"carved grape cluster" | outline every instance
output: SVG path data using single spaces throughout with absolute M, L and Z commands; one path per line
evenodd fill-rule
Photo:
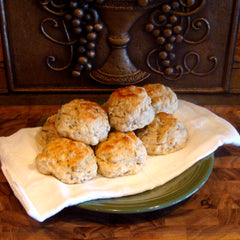
M 174 51 L 174 44 L 182 42 L 184 38 L 182 33 L 183 31 L 181 24 L 181 17 L 174 13 L 179 9 L 180 5 L 178 1 L 174 1 L 170 4 L 161 4 L 160 8 L 153 12 L 150 18 L 150 22 L 146 24 L 146 31 L 151 33 L 154 37 L 158 46 L 158 54 L 159 64 L 162 70 L 166 75 L 170 75 L 174 73 L 173 62 L 176 58 Z
M 69 1 L 69 11 L 65 15 L 65 20 L 70 23 L 73 32 L 77 38 L 76 47 L 77 62 L 71 74 L 75 77 L 80 77 L 82 70 L 91 71 L 92 67 L 91 61 L 95 56 L 96 41 L 98 33 L 102 30 L 103 26 L 99 21 L 99 17 L 97 12 L 94 8 L 95 3 L 100 4 L 105 0 L 86 0 L 78 1 L 80 0 Z

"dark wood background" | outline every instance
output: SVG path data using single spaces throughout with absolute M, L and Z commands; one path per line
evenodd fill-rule
M 240 148 L 230 145 L 226 145 L 219 148 L 215 153 L 215 158 L 213 172 L 204 186 L 191 197 L 182 203 L 164 211 L 156 211 L 151 213 L 131 215 L 110 215 L 81 210 L 74 207 L 67 208 L 44 222 L 40 223 L 29 217 L 15 196 L 1 170 L 0 171 L 0 239 L 69 239 L 86 239 L 99 240 L 103 239 L 120 240 L 124 239 L 139 240 L 170 240 L 174 239 L 191 240 L 240 240 Z M 59 107 L 58 105 L 49 105 L 49 101 L 54 102 L 54 98 L 59 98 L 58 104 L 78 95 L 76 94 L 61 94 L 44 96 L 40 94 L 9 95 L 6 74 L 6 66 L 2 50 L 2 45 L 0 45 L 0 136 L 7 136 L 24 127 L 34 127 L 44 120 L 50 115 L 56 112 Z M 230 91 L 227 95 L 217 94 L 208 95 L 194 94 L 181 95 L 186 99 L 202 104 L 210 110 L 228 121 L 240 132 L 240 30 L 236 42 L 230 87 Z M 21 106 L 4 106 L 9 105 L 23 105 Z
M 22 90 L 23 91 L 12 94 L 10 84 L 6 76 L 6 65 L 7 67 L 6 61 L 9 59 L 4 59 L 2 45 L 0 47 L 0 105 L 33 104 L 31 105 L 38 104 L 61 104 L 71 99 L 79 96 L 79 92 L 75 91 L 65 92 L 64 93 L 59 91 L 47 95 L 43 92 L 31 92 L 30 85 L 26 91 Z M 212 92 L 211 87 L 206 87 L 205 94 L 199 92 L 198 90 L 194 91 L 195 87 L 194 85 L 191 92 L 184 93 L 180 90 L 178 94 L 180 98 L 199 104 L 209 104 L 207 103 L 216 104 L 240 104 L 240 80 L 239 82 L 240 74 L 240 34 L 239 32 L 237 39 L 235 47 L 234 61 L 231 67 L 231 75 L 229 80 L 229 84 L 227 94 L 213 91 Z M 89 94 L 87 91 L 80 95 L 89 99 L 96 99 L 96 94 Z M 103 93 L 98 91 L 97 95 L 101 95 L 101 101 L 104 101 L 108 97 L 109 93 Z M 179 86 L 185 89 L 185 84 L 183 81 L 183 86 L 179 85 L 181 83 L 176 83 L 177 89 L 179 91 Z M 223 1 L 222 4 L 226 4 L 229 1 Z M 25 82 L 31 82 L 29 79 Z M 194 80 L 193 85 L 197 82 Z M 216 83 L 213 82 L 209 85 Z M 216 81 L 220 81 L 217 78 Z

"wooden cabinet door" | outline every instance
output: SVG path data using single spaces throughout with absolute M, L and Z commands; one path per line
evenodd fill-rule
M 1 34 L 0 36 L 0 93 L 6 93 L 8 91 L 7 86 L 7 82 L 5 72 L 5 67 L 4 63 L 3 50 L 1 38 Z
M 128 6 L 127 11 L 131 10 L 130 17 L 132 22 L 120 37 L 115 31 L 117 27 L 122 31 L 121 21 L 111 21 L 101 12 L 111 8 L 117 14 L 118 18 L 123 19 L 125 6 L 116 9 L 112 6 L 98 6 L 99 17 L 103 25 L 103 29 L 96 41 L 96 55 L 92 62 L 92 68 L 90 72 L 82 72 L 80 77 L 73 77 L 72 73 L 78 64 L 79 54 L 76 54 L 80 36 L 73 36 L 73 44 L 58 44 L 65 42 L 71 42 L 69 36 L 73 34 L 65 20 L 66 15 L 54 14 L 55 9 L 50 9 L 57 3 L 68 3 L 69 1 L 48 1 L 24 0 L 20 1 L 16 0 L 6 1 L 0 0 L 2 10 L 3 38 L 6 43 L 5 52 L 7 59 L 6 66 L 9 71 L 8 82 L 11 92 L 77 92 L 100 93 L 113 90 L 117 84 L 109 85 L 95 80 L 96 75 L 100 75 L 110 58 L 115 58 L 111 55 L 116 49 L 119 43 L 124 52 L 117 54 L 111 69 L 111 61 L 103 79 L 113 79 L 112 69 L 120 68 L 117 64 L 123 60 L 137 68 L 136 75 L 129 77 L 129 81 L 140 76 L 140 80 L 132 83 L 143 84 L 160 82 L 171 87 L 177 92 L 190 93 L 209 93 L 228 92 L 231 87 L 230 79 L 232 67 L 232 63 L 239 5 L 239 0 L 218 0 L 217 5 L 215 0 L 202 1 L 204 0 L 189 1 L 186 5 L 181 1 L 166 1 L 150 7 L 133 19 L 133 15 L 142 10 L 140 6 Z M 0 88 L 5 90 L 7 86 L 5 80 L 0 80 Z M 174 17 L 177 17 L 178 24 L 181 28 L 177 31 L 174 24 Z M 124 37 L 127 39 L 125 45 L 121 43 Z M 182 39 L 176 41 L 179 32 Z M 167 23 L 163 24 L 161 19 L 167 19 Z M 106 1 L 107 5 L 115 1 Z M 164 51 L 167 56 L 164 60 Z M 179 5 L 174 6 L 172 2 Z M 151 23 L 154 29 L 151 30 Z M 65 25 L 61 25 L 64 21 Z

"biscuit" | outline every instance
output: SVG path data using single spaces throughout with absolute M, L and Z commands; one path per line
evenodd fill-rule
M 117 130 L 124 132 L 132 131 L 137 129 L 142 128 L 152 122 L 154 118 L 155 114 L 154 110 L 151 104 L 151 100 L 144 88 L 131 85 L 126 87 L 115 90 L 110 96 L 108 100 L 104 105 L 107 110 L 109 118 L 110 125 Z
M 101 141 L 107 138 L 110 127 L 107 114 L 97 103 L 82 99 L 75 99 L 70 102 L 66 104 L 62 105 L 62 106 L 58 113 L 55 125 L 57 130 L 61 136 L 71 138 L 71 139 L 84 142 L 86 144 L 93 145 L 97 145 Z
M 59 137 L 59 135 L 55 126 L 55 123 L 57 115 L 55 114 L 51 116 L 46 120 L 46 121 L 38 134 L 37 133 L 36 139 L 39 144 L 43 147 L 45 146 L 52 141 Z
M 188 139 L 188 135 L 187 131 L 182 122 L 175 118 L 174 118 L 172 114 L 168 114 L 163 112 L 156 114 L 155 118 L 151 124 L 142 129 L 136 130 L 136 134 L 142 141 L 147 150 L 148 155 L 155 155 L 166 154 L 174 152 L 184 147 Z
M 116 177 L 126 175 L 132 175 L 138 173 L 141 169 L 146 160 L 147 154 L 146 150 L 143 144 L 140 139 L 136 136 L 134 132 L 129 132 L 125 133 L 118 131 L 114 132 L 111 132 L 108 139 L 98 145 L 95 152 L 97 160 L 98 168 L 98 173 L 105 177 Z
M 158 83 L 159 84 L 148 84 L 143 86 L 146 90 L 151 99 L 151 103 L 155 111 L 155 113 L 163 112 L 170 113 L 174 113 L 174 111 L 176 111 L 178 107 L 178 102 L 177 95 L 168 87 Z
M 38 169 L 41 173 L 54 176 L 61 181 L 68 184 L 82 183 L 93 178 L 97 175 L 97 165 L 95 156 L 93 151 L 91 147 L 81 142 L 79 142 L 69 139 L 60 137 L 56 139 L 48 144 L 43 150 L 42 153 L 37 155 L 36 160 L 36 164 Z

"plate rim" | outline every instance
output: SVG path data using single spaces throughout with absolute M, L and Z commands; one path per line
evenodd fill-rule
M 214 163 L 214 152 L 196 162 L 195 164 L 184 171 L 184 172 L 172 179 L 166 183 L 151 190 L 148 190 L 141 193 L 132 195 L 115 198 L 108 198 L 92 200 L 75 205 L 77 207 L 81 209 L 102 213 L 121 214 L 130 214 L 150 212 L 167 208 L 175 205 L 185 200 L 191 196 L 195 193 L 206 183 L 212 172 Z M 107 203 L 106 205 L 111 204 L 109 205 L 114 205 L 114 199 L 115 201 L 117 198 L 118 202 L 120 200 L 118 199 L 131 197 L 146 193 L 147 192 L 155 190 L 164 186 L 169 183 L 169 182 L 174 181 L 181 176 L 191 169 L 193 168 L 197 168 L 200 163 L 201 165 L 205 164 L 204 167 L 207 167 L 204 173 L 205 173 L 203 177 L 193 186 L 189 189 L 183 194 L 180 195 L 180 197 L 176 197 L 174 201 L 169 201 L 153 206 L 148 206 L 148 207 L 131 210 L 132 209 L 127 209 L 111 208 L 113 207 L 108 208 L 104 207 L 104 208 L 99 207 L 99 204 L 94 204 L 94 202 L 99 203 L 103 202 L 104 204 L 104 201 L 110 202 L 112 201 L 113 203 Z

